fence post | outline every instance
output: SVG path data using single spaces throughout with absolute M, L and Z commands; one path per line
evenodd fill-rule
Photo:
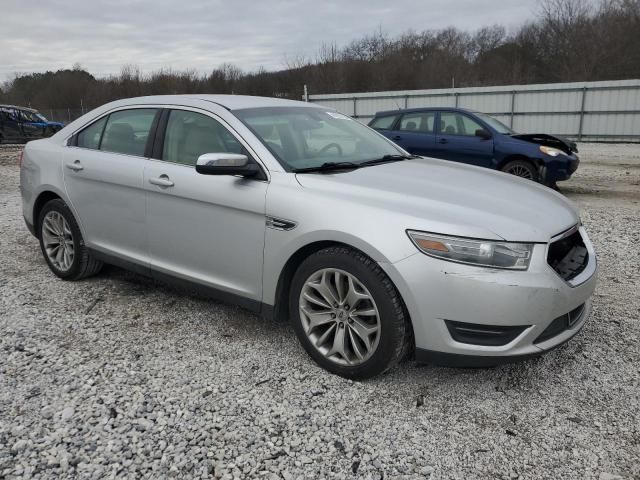
M 515 101 L 516 93 L 518 93 L 514 90 L 513 89 L 511 99 L 510 126 L 513 130 L 514 117 L 515 107 Z
M 581 103 L 579 122 L 578 137 L 578 141 L 582 141 L 583 131 L 583 123 L 585 111 L 585 101 L 587 89 L 587 86 L 584 86 L 582 90 Z
M 454 93 L 455 102 L 455 106 L 457 109 L 459 102 L 459 95 L 456 91 L 456 93 Z
M 308 89 L 306 84 L 304 84 L 304 100 L 305 102 L 309 102 Z
M 68 114 L 68 121 L 70 124 L 71 120 L 70 108 L 67 108 Z
M 357 101 L 357 97 L 353 97 L 353 117 L 356 118 L 357 118 L 357 107 L 356 109 Z

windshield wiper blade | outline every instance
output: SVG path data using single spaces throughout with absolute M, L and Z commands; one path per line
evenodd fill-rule
M 359 164 L 363 166 L 373 165 L 377 164 L 390 162 L 401 161 L 411 159 L 419 158 L 419 156 L 411 155 L 396 154 L 394 155 L 385 155 L 379 158 L 366 161 Z
M 295 173 L 325 172 L 331 171 L 342 170 L 355 169 L 360 168 L 360 164 L 344 161 L 346 162 L 326 162 L 318 166 L 302 168 L 295 169 L 291 170 Z

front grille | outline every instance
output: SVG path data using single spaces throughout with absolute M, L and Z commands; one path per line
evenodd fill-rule
M 446 320 L 445 323 L 453 339 L 457 342 L 476 345 L 491 346 L 501 346 L 507 344 L 519 336 L 529 326 L 504 326 L 484 325 Z
M 567 281 L 571 280 L 581 273 L 586 268 L 588 261 L 588 252 L 579 230 L 575 230 L 574 232 L 555 241 L 550 243 L 547 258 L 548 263 L 558 274 L 562 278 Z
M 534 344 L 541 343 L 550 339 L 573 327 L 579 320 L 585 308 L 585 304 L 582 304 L 573 310 L 554 319 L 544 331 L 534 340 Z

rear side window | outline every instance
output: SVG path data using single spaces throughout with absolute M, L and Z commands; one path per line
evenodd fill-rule
M 115 112 L 109 115 L 100 146 L 100 150 L 117 153 L 138 156 L 144 156 L 145 148 L 157 109 L 133 109 Z
M 401 120 L 399 129 L 406 131 L 414 131 L 426 133 L 433 133 L 434 131 L 435 112 L 417 112 L 404 115 Z
M 166 161 L 185 165 L 194 166 L 199 156 L 206 153 L 240 153 L 247 154 L 242 145 L 223 125 L 211 117 L 191 111 L 177 110 L 172 110 L 169 115 L 164 141 L 162 159 Z
M 100 141 L 104 127 L 108 117 L 104 117 L 90 125 L 77 134 L 77 146 L 79 147 L 91 149 L 98 149 L 100 145 Z
M 389 116 L 384 116 L 375 118 L 370 124 L 369 126 L 376 129 L 390 129 L 393 125 L 398 117 L 397 115 L 393 115 Z

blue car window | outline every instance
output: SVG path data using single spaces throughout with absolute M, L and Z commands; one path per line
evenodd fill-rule
M 416 113 L 409 113 L 404 115 L 401 120 L 399 129 L 406 131 L 415 131 L 420 132 L 433 133 L 434 129 L 435 112 L 418 112 Z
M 475 136 L 476 130 L 484 128 L 479 124 L 468 116 L 453 112 L 442 112 L 440 118 L 440 133 L 448 135 Z
M 397 119 L 397 115 L 389 115 L 387 116 L 383 116 L 376 118 L 371 122 L 370 127 L 377 129 L 390 129 L 393 125 Z

